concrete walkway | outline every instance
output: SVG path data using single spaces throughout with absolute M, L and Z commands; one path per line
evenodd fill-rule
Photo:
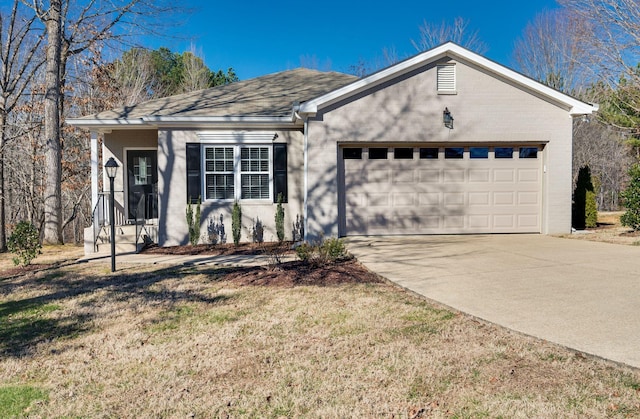
M 266 266 L 273 262 L 273 258 L 268 255 L 186 255 L 154 254 L 142 253 L 138 254 L 132 253 L 116 254 L 116 268 L 118 264 L 143 264 L 180 265 L 202 265 L 235 266 L 243 267 L 250 266 Z M 110 263 L 110 254 L 98 254 L 96 255 L 88 255 L 78 260 L 78 262 L 95 262 Z M 284 255 L 281 260 L 286 261 L 295 259 L 295 255 Z
M 491 235 L 487 236 L 419 236 L 383 238 L 355 237 L 346 240 L 349 250 L 371 270 L 408 289 L 458 310 L 520 332 L 557 343 L 576 350 L 640 368 L 640 247 L 626 246 L 567 239 L 538 235 Z

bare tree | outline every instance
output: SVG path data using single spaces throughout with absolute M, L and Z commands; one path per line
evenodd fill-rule
M 5 183 L 5 149 L 8 142 L 14 135 L 10 136 L 9 131 L 10 116 L 31 84 L 34 77 L 38 70 L 44 62 L 39 54 L 41 44 L 43 40 L 43 33 L 34 27 L 35 17 L 23 20 L 19 0 L 14 0 L 11 10 L 6 19 L 0 12 L 0 252 L 6 251 L 7 230 L 6 225 L 6 211 L 7 207 Z
M 161 14 L 175 9 L 174 5 L 165 7 L 162 1 L 144 0 L 117 0 L 106 2 L 89 1 L 77 3 L 70 0 L 50 0 L 47 4 L 39 0 L 22 0 L 32 8 L 38 18 L 45 24 L 47 31 L 46 80 L 45 108 L 46 166 L 44 242 L 49 243 L 62 243 L 62 224 L 61 181 L 62 181 L 60 120 L 64 110 L 64 99 L 62 93 L 64 89 L 67 75 L 67 63 L 70 57 L 80 55 L 97 44 L 105 44 L 115 41 L 122 41 L 137 34 L 154 32 L 155 26 L 149 22 Z
M 182 54 L 183 68 L 183 73 L 182 88 L 183 92 L 189 92 L 204 89 L 209 87 L 210 79 L 210 69 L 205 65 L 202 57 L 202 53 L 198 54 L 198 53 L 192 44 L 190 51 L 187 51 Z
M 418 51 L 425 51 L 444 43 L 450 41 L 454 42 L 477 53 L 482 54 L 486 53 L 488 49 L 487 44 L 481 40 L 477 30 L 470 30 L 469 25 L 469 21 L 461 17 L 457 17 L 451 23 L 444 21 L 439 24 L 430 23 L 425 20 L 419 28 L 420 33 L 420 37 L 417 41 L 413 40 L 411 42 Z
M 564 9 L 556 9 L 541 12 L 525 28 L 521 36 L 515 41 L 513 56 L 517 69 L 521 72 L 538 81 L 558 90 L 576 94 L 588 83 L 593 80 L 593 75 L 586 64 L 590 49 L 585 41 L 590 32 L 589 23 L 568 10 Z

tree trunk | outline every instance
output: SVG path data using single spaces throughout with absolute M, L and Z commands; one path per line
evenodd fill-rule
M 0 110 L 0 253 L 7 252 L 6 219 L 6 202 L 5 198 L 6 192 L 5 188 L 4 167 L 4 154 L 6 126 L 6 115 Z
M 44 242 L 50 244 L 62 244 L 62 215 L 61 192 L 62 167 L 61 162 L 60 119 L 59 107 L 60 99 L 60 77 L 62 34 L 62 9 L 61 0 L 51 0 L 46 22 L 47 38 L 46 68 L 45 83 L 46 87 L 45 102 L 45 168 L 46 172 L 44 206 Z

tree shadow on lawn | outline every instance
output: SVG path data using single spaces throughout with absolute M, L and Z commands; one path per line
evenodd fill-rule
M 224 296 L 212 296 L 190 290 L 182 290 L 168 289 L 160 291 L 150 289 L 154 285 L 168 279 L 178 278 L 194 269 L 190 267 L 162 267 L 151 271 L 129 273 L 120 271 L 113 274 L 96 275 L 74 272 L 65 268 L 28 273 L 22 276 L 0 281 L 0 296 L 6 296 L 0 304 L 0 357 L 23 357 L 33 355 L 38 344 L 48 341 L 69 339 L 94 330 L 92 323 L 97 314 L 90 311 L 82 313 L 65 310 L 65 303 L 73 298 L 90 294 L 100 291 L 107 291 L 106 295 L 99 297 L 105 301 L 126 301 L 136 299 L 146 302 L 167 302 L 171 303 L 198 302 L 214 304 L 230 297 Z M 44 289 L 43 295 L 19 299 L 10 299 L 12 295 L 18 292 L 37 292 Z M 96 304 L 90 300 L 85 306 Z M 211 275 L 221 276 L 214 270 Z M 234 272 L 232 268 L 224 273 Z
M 209 283 L 226 281 L 238 286 L 265 286 L 288 287 L 309 285 L 314 286 L 333 286 L 346 283 L 374 283 L 382 280 L 355 260 L 346 260 L 341 262 L 316 265 L 298 261 L 284 263 L 269 267 L 221 267 L 188 265 L 173 267 L 160 267 L 142 272 L 135 271 L 136 268 L 122 268 L 114 274 L 87 273 L 68 267 L 28 273 L 22 276 L 0 281 L 0 296 L 8 296 L 0 305 L 0 356 L 22 357 L 33 355 L 38 344 L 46 341 L 69 339 L 94 330 L 93 322 L 98 312 L 90 308 L 98 303 L 102 314 L 108 302 L 140 301 L 144 303 L 164 303 L 175 304 L 196 302 L 212 305 L 233 297 L 222 295 L 211 295 L 196 290 L 180 289 L 170 286 L 157 288 L 153 286 L 167 280 L 179 278 L 189 274 L 204 275 Z M 89 296 L 99 291 L 107 291 L 94 299 L 90 298 L 78 304 L 81 309 L 72 311 L 65 309 L 65 302 L 77 297 Z M 42 295 L 20 299 L 9 300 L 10 296 L 19 292 Z

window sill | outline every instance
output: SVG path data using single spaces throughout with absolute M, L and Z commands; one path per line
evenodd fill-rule
M 440 95 L 456 95 L 458 94 L 457 91 L 438 91 L 437 94 Z

